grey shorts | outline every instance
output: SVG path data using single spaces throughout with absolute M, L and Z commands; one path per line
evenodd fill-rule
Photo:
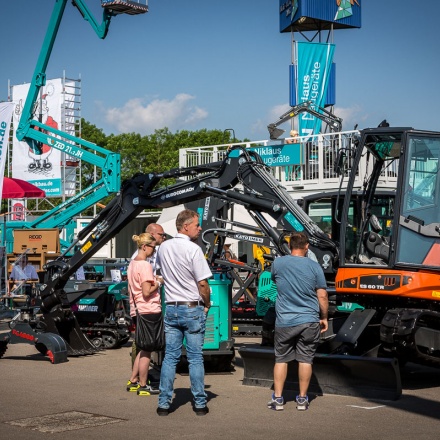
M 275 353 L 275 363 L 283 363 L 295 360 L 302 363 L 313 364 L 313 360 L 320 337 L 320 322 L 308 323 L 290 327 L 275 327 L 274 343 Z

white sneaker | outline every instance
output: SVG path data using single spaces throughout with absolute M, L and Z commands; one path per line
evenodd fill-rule
M 307 396 L 303 397 L 299 396 L 296 396 L 297 410 L 301 410 L 300 411 L 308 409 L 309 405 L 308 397 Z
M 274 393 L 272 396 L 272 399 L 269 401 L 267 405 L 269 409 L 275 410 L 278 411 L 283 410 L 284 401 L 283 397 L 275 397 Z

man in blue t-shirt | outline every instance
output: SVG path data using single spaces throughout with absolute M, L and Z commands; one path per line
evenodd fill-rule
M 288 362 L 295 360 L 298 362 L 299 394 L 296 399 L 298 411 L 308 409 L 308 400 L 307 393 L 312 373 L 312 364 L 321 333 L 328 329 L 328 298 L 326 281 L 321 266 L 316 262 L 307 257 L 309 243 L 307 235 L 303 232 L 296 232 L 291 235 L 289 246 L 292 254 L 275 259 L 272 265 L 272 280 L 276 283 L 278 292 L 275 308 L 276 312 L 276 317 L 274 343 L 275 351 L 274 382 L 274 392 L 268 404 L 269 409 L 282 410 L 284 403 L 282 395 L 284 384 L 287 376 Z

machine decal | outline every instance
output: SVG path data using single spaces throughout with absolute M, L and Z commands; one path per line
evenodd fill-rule
M 400 288 L 401 284 L 401 277 L 396 275 L 391 277 L 390 276 L 376 275 L 369 276 L 363 276 L 359 278 L 359 288 L 362 290 L 377 290 L 392 291 Z
M 32 335 L 25 333 L 21 331 L 18 331 L 14 329 L 12 329 L 11 333 L 16 336 L 20 338 L 25 339 L 30 341 L 34 341 L 35 339 L 36 338 Z
M 85 305 L 79 304 L 78 307 L 78 311 L 87 312 L 98 312 L 98 306 L 94 305 Z
M 295 230 L 299 232 L 304 230 L 304 228 L 300 222 L 295 218 L 293 214 L 289 212 L 284 217 L 284 218 Z
M 175 191 L 169 194 L 165 194 L 162 198 L 166 199 L 174 197 L 191 192 L 192 192 L 196 189 L 195 188 L 194 186 Z
M 251 235 L 236 234 L 232 237 L 238 240 L 242 240 L 257 243 L 263 243 L 263 238 L 250 236 Z

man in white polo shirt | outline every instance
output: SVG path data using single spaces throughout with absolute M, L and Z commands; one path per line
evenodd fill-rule
M 204 363 L 202 349 L 204 341 L 206 318 L 210 305 L 210 289 L 208 281 L 212 274 L 201 249 L 196 242 L 201 232 L 198 213 L 191 210 L 182 210 L 176 218 L 176 228 L 178 232 L 174 239 L 165 241 L 160 247 L 158 253 L 159 264 L 164 281 L 166 309 L 164 321 L 165 325 L 166 345 L 164 359 L 161 368 L 160 387 L 157 414 L 161 416 L 168 416 L 173 394 L 176 366 L 179 362 L 184 338 L 186 339 L 186 348 L 191 386 L 194 399 L 194 410 L 197 415 L 205 415 L 209 412 L 206 402 L 207 396 L 204 389 Z

